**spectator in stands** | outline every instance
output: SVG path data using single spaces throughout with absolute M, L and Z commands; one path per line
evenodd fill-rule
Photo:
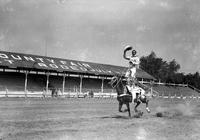
M 135 86 L 136 80 L 137 82 L 136 77 L 136 72 L 137 68 L 139 68 L 140 59 L 139 58 L 136 54 L 137 53 L 136 50 L 133 50 L 132 46 L 129 45 L 125 47 L 123 56 L 124 58 L 125 59 L 129 61 L 129 65 L 128 69 L 125 74 L 125 76 L 127 80 L 127 88 L 129 92 L 134 93 L 132 92 Z M 132 55 L 129 57 L 127 57 L 127 52 L 132 50 Z M 138 93 L 136 96 L 136 102 L 139 100 L 137 100 L 138 98 Z

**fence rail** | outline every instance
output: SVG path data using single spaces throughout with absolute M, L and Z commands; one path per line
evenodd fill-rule
M 81 92 L 79 88 L 65 88 L 63 93 L 63 89 L 61 88 L 48 88 L 48 90 L 47 91 L 45 87 L 41 88 L 27 88 L 27 89 L 25 92 L 24 87 L 16 86 L 11 87 L 13 88 L 8 88 L 5 86 L 0 86 L 0 97 L 52 97 L 53 92 L 55 92 L 57 94 L 53 96 L 56 97 L 80 97 L 78 98 L 86 97 L 108 97 L 112 98 L 117 97 L 117 93 L 112 89 L 105 89 L 104 88 L 103 93 L 101 89 L 95 89 L 83 88 Z
M 98 89 L 92 88 L 94 89 L 88 88 L 83 88 L 81 93 L 79 88 L 65 88 L 63 93 L 63 89 L 61 88 L 56 88 L 57 95 L 55 96 L 62 97 L 75 97 L 82 98 L 86 97 L 107 98 L 116 98 L 117 96 L 117 94 L 114 89 L 103 89 L 103 91 L 102 93 L 102 89 Z M 24 87 L 18 86 L 14 86 L 11 88 L 9 88 L 5 86 L 0 86 L 0 97 L 42 97 L 52 97 L 52 92 L 54 88 L 49 88 L 47 91 L 45 87 L 41 88 L 33 87 L 32 88 L 28 87 L 26 92 L 24 89 Z M 181 92 L 170 91 L 166 91 L 158 92 L 152 88 L 151 89 L 151 94 L 153 97 L 166 98 L 173 98 L 184 99 L 189 98 L 196 99 L 200 99 L 200 94 L 196 95 L 187 95 L 181 94 Z M 187 87 L 191 88 L 193 87 L 189 86 Z
M 199 94 L 200 92 L 200 90 L 191 85 L 189 85 L 187 86 L 198 92 Z

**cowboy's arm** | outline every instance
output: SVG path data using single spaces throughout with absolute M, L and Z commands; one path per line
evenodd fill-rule
M 139 70 L 140 64 L 140 60 L 138 56 L 137 61 L 136 69 L 137 67 Z
M 126 52 L 129 50 L 124 50 L 123 57 L 124 59 L 129 60 L 131 59 L 128 57 L 127 58 Z
M 127 45 L 124 50 L 123 56 L 125 58 L 123 59 L 130 60 L 129 56 L 128 58 L 126 54 L 126 53 L 128 53 L 126 52 L 132 50 L 132 46 L 128 45 Z

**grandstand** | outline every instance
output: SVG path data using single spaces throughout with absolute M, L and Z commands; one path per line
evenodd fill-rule
M 91 92 L 98 93 L 102 95 L 105 93 L 111 94 L 114 91 L 108 83 L 110 79 L 113 75 L 119 75 L 124 74 L 127 68 L 125 67 L 87 62 L 72 60 L 57 58 L 47 57 L 28 54 L 15 53 L 11 52 L 0 51 L 0 90 L 2 96 L 6 95 L 7 96 L 32 96 L 50 96 L 52 89 L 58 89 L 59 93 L 64 96 L 69 95 L 74 95 Z M 143 81 L 148 81 L 155 80 L 153 77 L 141 69 L 138 69 L 137 77 Z
M 159 83 L 155 83 L 152 88 L 153 88 L 153 90 L 157 92 L 159 95 L 157 96 L 164 97 L 173 98 L 178 97 L 176 98 L 192 97 L 198 97 L 196 96 L 200 97 L 200 93 L 198 91 L 194 90 L 191 88 L 186 84 L 175 84 Z
M 14 96 L 23 97 L 43 97 L 50 96 L 54 88 L 58 91 L 59 95 L 67 97 L 84 95 L 90 92 L 94 92 L 94 96 L 116 96 L 115 92 L 109 84 L 110 78 L 115 75 L 119 75 L 124 74 L 127 68 L 125 67 L 110 65 L 87 62 L 72 60 L 40 56 L 28 54 L 15 53 L 11 52 L 0 51 L 0 96 L 3 97 L 7 96 L 10 97 Z M 176 97 L 185 96 L 199 96 L 198 92 L 187 85 L 181 85 L 158 83 L 151 85 L 151 81 L 155 81 L 156 79 L 141 69 L 138 69 L 136 75 L 140 82 L 145 84 L 150 87 L 152 87 L 152 90 L 160 96 L 178 96 Z

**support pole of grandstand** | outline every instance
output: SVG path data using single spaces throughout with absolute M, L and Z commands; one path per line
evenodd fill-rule
M 104 78 L 102 78 L 102 80 L 101 91 L 103 94 L 104 90 Z
M 49 80 L 49 75 L 50 75 L 48 71 L 46 74 L 47 78 L 46 83 L 46 96 L 48 92 Z
M 151 95 L 153 95 L 153 88 L 151 86 L 150 91 Z
M 62 90 L 62 94 L 64 94 L 65 84 L 66 73 L 65 75 L 64 73 L 63 77 L 63 81 Z
M 27 97 L 27 81 L 28 75 L 28 71 L 25 71 L 25 86 L 24 87 L 25 97 Z
M 79 89 L 80 93 L 82 93 L 82 81 L 83 77 L 84 76 L 80 75 L 80 91 Z

